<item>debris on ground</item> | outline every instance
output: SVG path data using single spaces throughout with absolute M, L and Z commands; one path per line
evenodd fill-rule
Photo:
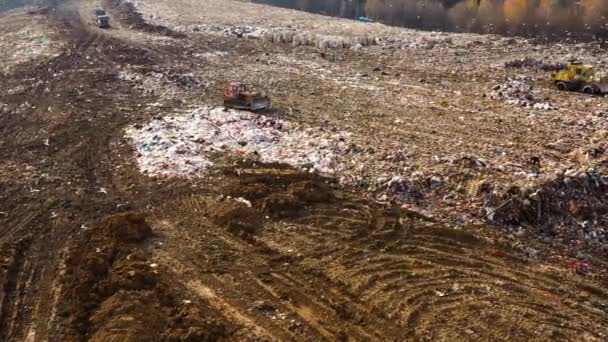
M 494 86 L 490 95 L 491 98 L 503 101 L 508 104 L 521 107 L 544 110 L 556 110 L 560 108 L 557 105 L 538 99 L 533 85 L 533 79 L 526 77 L 508 78 L 505 82 Z
M 550 62 L 543 60 L 535 59 L 529 56 L 524 58 L 512 60 L 505 63 L 505 68 L 522 69 L 526 69 L 536 71 L 542 71 L 546 72 L 563 70 L 569 67 L 567 63 L 554 62 Z
M 43 21 L 43 16 L 33 16 L 29 18 L 20 17 L 16 14 L 6 14 L 3 19 L 11 21 L 14 26 L 10 32 L 5 33 L 0 36 L 0 56 L 2 63 L 0 66 L 0 74 L 9 72 L 19 65 L 34 60 L 48 59 L 59 56 L 64 46 L 62 42 L 58 40 L 55 33 Z
M 600 174 L 595 171 L 590 170 L 585 172 L 568 172 L 563 175 L 556 175 L 533 187 L 529 186 L 525 188 L 513 186 L 501 195 L 493 193 L 486 196 L 486 212 L 489 219 L 497 223 L 528 227 L 537 231 L 542 238 L 556 239 L 575 246 L 583 242 L 603 245 L 608 244 L 608 221 L 602 213 L 608 212 L 608 207 L 604 199 L 608 186 L 608 177 Z
M 569 265 L 568 266 L 569 269 L 575 272 L 580 274 L 584 274 L 588 273 L 591 269 L 591 267 L 588 263 L 584 262 L 576 262 Z
M 161 94 L 165 96 L 174 96 L 178 93 L 180 89 L 187 90 L 200 91 L 208 86 L 208 82 L 199 78 L 192 72 L 184 73 L 175 73 L 163 71 L 158 71 L 140 72 L 135 69 L 127 68 L 125 70 L 121 70 L 118 75 L 119 79 L 132 83 L 135 88 L 148 95 L 157 95 Z
M 547 72 L 503 67 L 505 61 L 524 58 L 566 60 L 570 54 L 596 65 L 608 55 L 601 44 L 545 43 L 517 37 L 421 31 L 314 15 L 235 0 L 132 0 L 133 6 L 114 6 L 123 0 L 106 0 L 115 21 L 114 29 L 103 31 L 80 24 L 97 4 L 85 1 L 52 1 L 44 15 L 0 16 L 0 44 L 36 18 L 67 48 L 58 57 L 33 59 L 0 76 L 0 160 L 0 340 L 67 340 L 115 341 L 132 340 L 200 341 L 439 340 L 606 340 L 608 323 L 606 191 L 607 111 L 604 98 L 555 91 Z M 263 86 L 273 97 L 276 112 L 265 110 L 262 115 L 211 107 L 220 103 L 223 85 L 234 79 Z M 494 86 L 525 72 L 535 101 L 556 104 L 559 112 L 508 105 L 484 95 Z M 196 25 L 218 27 L 218 32 L 188 32 L 186 39 L 171 38 L 176 27 L 192 28 Z M 369 37 L 373 43 L 345 48 L 359 37 Z M 261 30 L 288 33 L 264 40 Z M 3 51 L 11 56 L 21 41 Z M 119 214 L 133 210 L 144 214 Z
M 145 125 L 135 124 L 125 132 L 136 149 L 136 158 L 141 171 L 149 176 L 180 177 L 204 176 L 218 157 L 233 157 L 256 160 L 266 163 L 283 163 L 311 172 L 319 172 L 336 176 L 342 184 L 379 197 L 382 201 L 417 201 L 424 197 L 420 191 L 420 175 L 403 175 L 403 170 L 407 169 L 408 158 L 397 148 L 390 153 L 374 154 L 368 153 L 355 144 L 350 133 L 336 130 L 305 126 L 274 117 L 221 107 L 204 107 L 185 113 L 158 117 Z
M 203 107 L 189 113 L 163 117 L 149 123 L 141 128 L 132 127 L 127 130 L 127 134 L 137 148 L 137 158 L 141 171 L 151 176 L 184 176 L 201 175 L 213 164 L 212 153 L 230 153 L 238 156 L 257 159 L 265 163 L 280 162 L 305 169 L 328 173 L 334 172 L 337 167 L 336 162 L 337 152 L 347 148 L 348 133 L 342 132 L 327 132 L 320 128 L 307 128 L 276 118 L 232 109 Z

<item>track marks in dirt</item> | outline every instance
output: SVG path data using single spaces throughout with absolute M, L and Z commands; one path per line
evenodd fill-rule
M 190 281 L 186 285 L 201 297 L 209 301 L 212 306 L 219 311 L 222 312 L 226 319 L 237 324 L 245 327 L 250 330 L 251 335 L 254 335 L 258 337 L 264 337 L 271 338 L 271 334 L 257 324 L 256 324 L 254 319 L 246 315 L 228 303 L 216 294 L 214 290 L 204 285 L 199 281 Z
M 337 282 L 344 282 L 354 295 L 371 306 L 379 309 L 406 329 L 407 335 L 419 339 L 446 339 L 453 335 L 464 338 L 515 339 L 532 339 L 544 336 L 567 336 L 574 339 L 582 333 L 600 340 L 606 332 L 600 327 L 606 324 L 606 312 L 600 313 L 588 306 L 592 303 L 575 304 L 564 300 L 568 296 L 574 296 L 583 289 L 574 281 L 557 282 L 528 265 L 514 265 L 499 259 L 488 256 L 495 247 L 481 242 L 471 243 L 463 232 L 461 237 L 443 228 L 414 228 L 406 224 L 399 229 L 405 230 L 388 240 L 373 233 L 357 242 L 357 246 L 346 246 L 342 250 L 327 254 L 323 253 L 318 261 L 319 265 L 325 265 L 327 277 Z M 608 297 L 604 294 L 594 299 L 603 302 Z M 513 326 L 519 327 L 517 332 L 510 331 Z M 495 326 L 497 319 L 502 323 L 499 327 Z
M 22 253 L 17 246 L 5 243 L 0 248 L 0 318 L 2 322 L 0 326 L 0 338 L 4 339 L 11 335 L 12 326 L 10 324 L 13 320 L 13 309 L 11 306 L 15 304 L 12 302 L 11 297 L 14 293 L 17 285 L 16 281 L 19 269 L 19 261 L 22 257 Z
M 510 251 L 484 238 L 462 231 L 439 226 L 412 213 L 394 208 L 387 208 L 359 200 L 348 194 L 335 194 L 320 201 L 291 201 L 293 206 L 287 215 L 272 216 L 259 231 L 256 243 L 270 247 L 271 260 L 283 260 L 271 274 L 275 275 L 288 274 L 294 283 L 282 281 L 280 275 L 271 282 L 256 282 L 270 294 L 285 293 L 289 305 L 285 309 L 299 315 L 307 325 L 321 336 L 345 334 L 356 339 L 379 332 L 382 337 L 440 340 L 448 340 L 454 336 L 464 339 L 502 339 L 525 340 L 547 337 L 575 339 L 581 336 L 594 340 L 605 338 L 608 315 L 602 303 L 608 299 L 608 293 L 587 289 L 583 280 L 572 274 L 537 267 L 518 256 L 518 251 Z M 269 170 L 266 175 L 240 175 L 237 188 L 260 212 L 266 209 L 264 196 L 289 195 L 296 184 L 304 181 L 293 175 L 286 176 Z M 368 321 L 362 331 L 352 327 L 347 319 L 318 323 L 315 312 L 321 316 L 328 311 L 322 308 L 332 301 L 347 304 L 352 317 L 364 317 Z M 322 286 L 324 291 L 304 294 L 306 280 L 318 287 Z M 386 324 L 399 327 L 397 332 L 373 328 Z M 268 191 L 256 198 L 254 188 Z M 362 306 L 349 304 L 360 302 Z M 296 198 L 305 198 L 300 194 Z
M 78 229 L 98 220 L 106 214 L 118 211 L 117 205 L 125 202 L 113 183 L 114 161 L 109 144 L 121 133 L 120 129 L 130 118 L 126 114 L 136 115 L 142 111 L 135 104 L 148 100 L 136 94 L 130 86 L 117 80 L 116 76 L 118 63 L 128 63 L 139 65 L 153 62 L 152 52 L 105 34 L 89 30 L 71 6 L 72 2 L 62 2 L 46 12 L 51 25 L 62 39 L 64 48 L 59 56 L 40 63 L 21 64 L 10 74 L 0 75 L 0 102 L 6 103 L 10 114 L 0 116 L 2 140 L 0 148 L 0 158 L 23 167 L 3 173 L 0 188 L 3 197 L 10 198 L 0 209 L 0 242 L 14 243 L 25 236 L 33 236 L 32 242 L 12 267 L 12 281 L 5 288 L 1 321 L 1 337 L 7 340 L 21 340 L 31 333 L 38 339 L 65 340 L 56 328 L 58 322 L 65 318 L 56 315 L 57 289 L 63 285 L 56 278 L 60 271 L 61 252 L 70 238 L 80 239 Z M 16 87 L 21 91 L 15 94 L 5 91 Z M 101 187 L 106 190 L 105 194 L 100 192 Z
M 605 291 L 572 275 L 543 270 L 520 260 L 496 256 L 498 247 L 465 233 L 439 227 L 403 211 L 384 208 L 358 199 L 355 195 L 331 192 L 332 196 L 314 199 L 315 195 L 327 193 L 328 181 L 276 166 L 226 178 L 237 185 L 232 191 L 207 192 L 251 199 L 254 210 L 265 220 L 246 237 L 232 233 L 222 224 L 214 224 L 206 211 L 219 196 L 201 195 L 190 189 L 155 193 L 152 199 L 139 199 L 140 205 L 162 202 L 154 224 L 166 219 L 169 223 L 159 228 L 167 246 L 148 255 L 148 242 L 111 246 L 108 250 L 127 248 L 111 258 L 97 257 L 95 243 L 106 243 L 109 236 L 90 237 L 98 232 L 76 232 L 76 253 L 92 263 L 82 268 L 101 266 L 101 282 L 113 290 L 102 294 L 85 316 L 91 319 L 84 332 L 71 332 L 76 339 L 108 338 L 112 329 L 141 333 L 144 328 L 160 329 L 154 322 L 173 323 L 168 307 L 184 305 L 178 301 L 163 302 L 166 293 L 177 299 L 190 298 L 196 305 L 208 309 L 204 315 L 186 314 L 207 320 L 207 314 L 240 327 L 237 336 L 246 336 L 248 326 L 255 328 L 256 335 L 289 340 L 355 339 L 396 340 L 501 339 L 528 340 L 546 336 L 567 339 L 588 334 L 589 339 L 602 339 L 600 328 L 606 325 Z M 59 147 L 49 153 L 56 166 L 51 170 L 64 177 L 73 175 L 74 188 L 62 192 L 78 222 L 96 222 L 101 214 L 113 211 L 121 197 L 99 195 L 99 187 L 104 186 L 112 192 L 126 184 L 113 184 L 110 144 L 127 120 L 117 109 L 122 106 L 136 113 L 140 111 L 128 105 L 141 100 L 114 77 L 116 63 L 148 64 L 157 56 L 145 47 L 136 47 L 74 23 L 68 15 L 54 19 L 65 22 L 66 35 L 73 44 L 73 50 L 47 65 L 35 67 L 14 77 L 47 77 L 50 92 L 63 94 L 61 98 L 46 97 L 43 86 L 29 93 L 38 108 L 54 107 L 49 115 L 77 113 L 52 123 L 51 143 Z M 20 286 L 10 286 L 9 308 L 29 304 L 21 300 L 29 284 L 41 278 L 38 291 L 54 296 L 53 287 L 69 290 L 63 277 L 51 285 L 50 280 L 63 243 L 79 225 L 67 221 L 49 230 L 49 219 L 30 218 L 24 210 L 6 228 L 10 236 L 26 231 L 32 221 L 41 237 L 34 254 L 16 265 Z M 39 129 L 42 124 L 28 119 L 31 113 L 41 120 L 47 116 L 33 110 L 3 126 L 9 140 L 16 140 L 11 158 L 35 160 L 38 155 L 27 155 L 31 148 L 45 149 L 22 132 Z M 129 293 L 131 271 L 154 277 L 159 288 L 147 293 Z M 3 323 L 22 338 L 29 312 L 11 309 Z M 157 258 L 160 266 L 158 275 L 149 275 L 148 265 Z M 40 322 L 53 313 L 48 307 L 39 305 Z M 68 193 L 83 190 L 88 199 L 83 202 Z M 70 325 L 63 310 L 56 321 Z M 70 333 L 52 331 L 51 337 L 63 336 Z M 131 305 L 145 310 L 126 313 Z M 108 104 L 101 121 L 100 104 Z M 66 302 L 66 292 L 61 292 L 58 303 Z M 87 287 L 73 277 L 71 285 Z M 68 274 L 79 267 L 73 259 Z M 425 127 L 424 133 L 443 139 Z M 50 247 L 43 248 L 47 239 L 53 237 Z M 168 283 L 177 293 L 164 289 Z M 134 260 L 124 260 L 132 251 Z M 65 97 L 74 100 L 63 106 Z M 71 163 L 61 163 L 61 159 L 75 160 Z M 88 104 L 90 97 L 100 100 Z M 72 69 L 65 77 L 60 73 Z M 513 251 L 500 251 L 510 256 Z M 106 93 L 120 94 L 113 98 Z
M 85 234 L 87 243 L 79 239 L 71 244 L 66 261 L 66 271 L 61 280 L 61 309 L 58 314 L 61 318 L 62 326 L 56 335 L 68 340 L 80 340 L 103 341 L 118 339 L 125 341 L 136 341 L 160 338 L 167 340 L 219 340 L 227 334 L 226 328 L 207 319 L 208 314 L 199 310 L 206 305 L 198 300 L 194 306 L 180 301 L 180 286 L 171 282 L 170 274 L 160 274 L 150 259 L 144 242 L 153 234 L 142 215 L 129 213 L 110 217 Z
M 116 19 L 120 21 L 122 25 L 129 27 L 129 29 L 137 30 L 149 33 L 162 35 L 173 38 L 185 38 L 187 37 L 184 33 L 177 32 L 166 27 L 157 25 L 153 25 L 145 21 L 140 13 L 135 8 L 133 4 L 122 0 L 102 0 L 106 8 L 110 8 Z

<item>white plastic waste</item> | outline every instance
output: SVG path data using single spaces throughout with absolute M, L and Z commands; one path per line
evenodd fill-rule
M 346 147 L 348 134 L 343 132 L 328 132 L 320 128 L 301 127 L 295 124 L 282 120 L 249 112 L 220 108 L 203 107 L 186 114 L 176 114 L 156 119 L 143 126 L 132 126 L 127 129 L 126 134 L 136 148 L 136 157 L 141 171 L 152 176 L 191 176 L 203 174 L 212 164 L 211 154 L 215 152 L 245 155 L 255 155 L 263 162 L 280 162 L 304 169 L 325 173 L 334 173 L 339 167 L 337 157 Z

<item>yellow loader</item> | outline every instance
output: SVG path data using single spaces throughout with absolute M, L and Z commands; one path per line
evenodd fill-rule
M 586 94 L 592 94 L 599 95 L 608 92 L 608 78 L 604 77 L 599 77 L 595 75 L 593 66 L 587 65 L 580 63 L 571 63 L 566 70 L 559 71 L 552 74 L 553 81 L 557 89 L 564 91 L 575 91 L 582 92 Z

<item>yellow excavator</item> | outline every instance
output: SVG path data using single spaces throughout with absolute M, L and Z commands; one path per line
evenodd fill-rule
M 587 65 L 580 63 L 571 63 L 567 69 L 553 73 L 552 75 L 553 81 L 557 89 L 564 91 L 577 91 L 592 95 L 600 95 L 608 92 L 608 77 L 599 77 L 595 75 L 593 66 Z

